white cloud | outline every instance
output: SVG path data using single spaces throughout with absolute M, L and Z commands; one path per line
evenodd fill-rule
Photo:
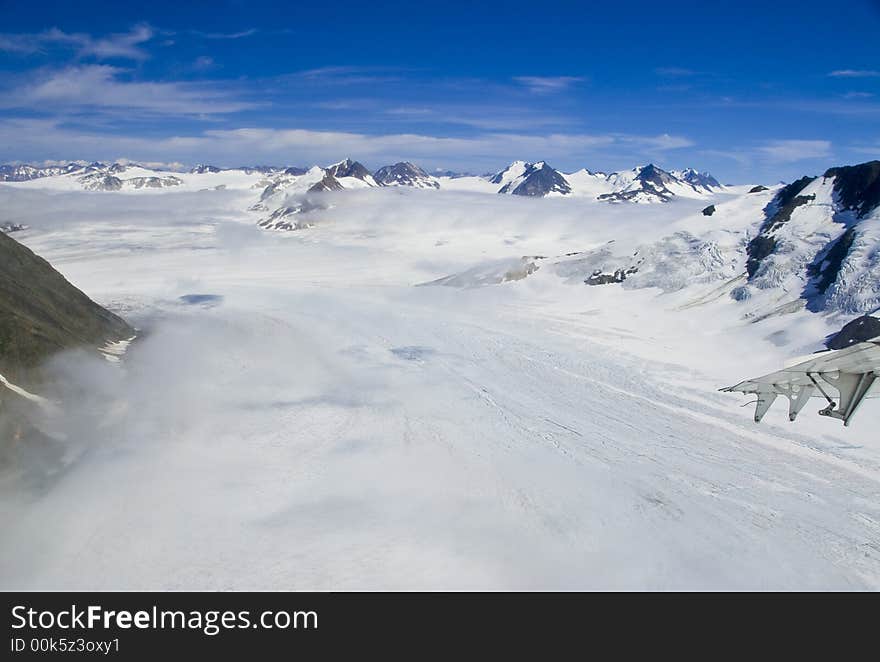
M 199 56 L 193 63 L 192 68 L 197 71 L 204 71 L 212 68 L 215 66 L 215 62 L 213 58 L 209 56 Z
M 836 70 L 829 73 L 828 76 L 833 77 L 855 78 L 874 77 L 880 77 L 880 71 L 872 70 L 858 70 L 846 69 L 844 70 Z
M 770 160 L 780 162 L 791 162 L 809 159 L 827 158 L 831 156 L 831 142 L 826 140 L 774 140 L 758 148 L 758 152 Z
M 30 54 L 42 52 L 47 46 L 58 45 L 73 48 L 79 57 L 94 57 L 98 59 L 120 58 L 124 59 L 143 60 L 150 56 L 139 46 L 152 39 L 155 33 L 151 27 L 145 24 L 133 27 L 129 32 L 112 34 L 102 37 L 96 37 L 83 33 L 67 33 L 57 28 L 53 28 L 39 33 L 0 34 L 0 51 Z
M 140 161 L 214 162 L 220 165 L 240 165 L 247 163 L 297 164 L 330 163 L 348 155 L 375 166 L 402 160 L 415 161 L 428 168 L 440 166 L 469 169 L 491 169 L 518 158 L 535 161 L 543 159 L 561 168 L 609 163 L 613 159 L 632 163 L 654 157 L 660 152 L 691 145 L 691 141 L 675 136 L 637 136 L 622 134 L 595 135 L 563 133 L 543 135 L 528 135 L 512 133 L 486 133 L 470 137 L 444 137 L 416 134 L 393 134 L 371 135 L 349 132 L 256 128 L 221 129 L 155 139 L 101 134 L 66 127 L 56 120 L 17 119 L 0 121 L 0 142 L 8 153 L 34 159 L 85 159 L 114 160 L 121 155 Z
M 24 54 L 37 53 L 40 49 L 39 43 L 34 39 L 34 35 L 12 34 L 0 34 L 0 51 Z
M 694 74 L 698 73 L 690 69 L 679 67 L 661 67 L 655 69 L 655 73 L 661 76 L 672 77 L 683 77 L 696 75 Z
M 880 158 L 880 140 L 879 140 L 872 143 L 868 142 L 855 145 L 850 148 L 853 152 L 861 154 L 868 154 L 875 158 Z
M 695 145 L 691 140 L 678 136 L 672 136 L 668 134 L 662 134 L 660 135 L 651 137 L 637 136 L 621 136 L 620 139 L 626 142 L 642 145 L 647 149 L 654 151 L 661 151 L 684 148 Z
M 152 114 L 205 115 L 235 112 L 255 106 L 254 104 L 238 100 L 229 92 L 213 84 L 170 82 L 135 82 L 122 80 L 126 70 L 108 65 L 82 65 L 45 73 L 38 80 L 7 92 L 0 101 L 0 108 L 29 108 L 41 110 L 64 111 L 87 108 L 120 109 L 134 110 Z
M 396 82 L 400 80 L 399 76 L 387 74 L 392 69 L 354 66 L 325 66 L 312 69 L 300 71 L 281 78 L 281 80 L 287 79 L 315 84 L 328 85 L 375 84 L 380 83 Z
M 216 33 L 193 30 L 192 33 L 193 34 L 206 39 L 217 40 L 233 40 L 248 37 L 257 34 L 258 30 L 255 28 L 254 28 L 232 33 Z
M 556 92 L 562 91 L 577 83 L 585 81 L 584 77 L 564 76 L 547 77 L 529 76 L 519 76 L 512 79 L 528 88 L 531 92 L 540 94 Z

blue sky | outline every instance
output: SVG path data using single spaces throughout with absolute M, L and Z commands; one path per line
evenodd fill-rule
M 407 158 L 427 167 L 481 172 L 495 170 L 514 159 L 544 160 L 565 171 L 585 167 L 606 172 L 652 161 L 668 168 L 694 166 L 732 182 L 787 180 L 834 165 L 880 158 L 880 1 L 811 2 L 525 2 L 463 3 L 400 2 L 266 3 L 253 0 L 173 3 L 0 2 L 0 162 L 85 159 L 218 164 L 325 164 L 350 156 L 372 167 Z

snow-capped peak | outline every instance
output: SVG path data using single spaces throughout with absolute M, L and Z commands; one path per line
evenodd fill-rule
M 373 173 L 373 177 L 379 186 L 409 186 L 419 188 L 440 188 L 439 182 L 417 165 L 409 162 L 401 162 L 383 167 Z
M 572 191 L 571 186 L 564 176 L 545 162 L 529 163 L 517 160 L 506 169 L 496 174 L 490 181 L 494 184 L 501 184 L 497 193 L 535 197 L 543 197 L 549 195 L 569 195 Z

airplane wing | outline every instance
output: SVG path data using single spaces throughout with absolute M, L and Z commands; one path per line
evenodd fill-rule
M 754 420 L 759 423 L 779 395 L 785 396 L 789 402 L 789 418 L 792 422 L 811 397 L 823 397 L 829 404 L 818 414 L 842 420 L 846 426 L 857 409 L 880 376 L 880 336 L 870 340 L 857 343 L 843 349 L 817 353 L 800 362 L 764 376 L 750 379 L 720 390 L 727 392 L 740 392 L 757 396 Z

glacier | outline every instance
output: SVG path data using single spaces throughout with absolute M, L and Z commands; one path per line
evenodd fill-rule
M 371 187 L 313 194 L 297 184 L 270 201 L 280 207 L 321 196 L 296 232 L 267 232 L 256 224 L 268 214 L 256 207 L 269 181 L 265 172 L 203 170 L 170 187 L 88 192 L 68 174 L 0 185 L 1 219 L 26 226 L 15 237 L 51 262 L 73 283 L 138 327 L 139 336 L 115 362 L 71 353 L 52 361 L 53 384 L 43 396 L 57 405 L 39 421 L 62 449 L 58 458 L 29 457 L 0 476 L 0 585 L 7 589 L 879 589 L 880 573 L 880 406 L 868 400 L 850 429 L 816 416 L 790 424 L 784 410 L 771 410 L 758 428 L 740 399 L 716 391 L 723 385 L 776 368 L 788 357 L 822 349 L 823 339 L 876 301 L 876 215 L 863 216 L 840 272 L 811 311 L 809 264 L 854 221 L 821 176 L 808 185 L 815 198 L 795 210 L 776 236 L 778 249 L 752 281 L 746 271 L 746 246 L 761 231 L 781 186 L 750 194 L 747 187 L 676 197 L 663 204 L 603 204 L 588 196 L 522 197 L 448 188 Z M 585 278 L 636 266 L 623 282 L 590 287 Z M 709 201 L 717 207 L 711 218 L 700 213 Z

